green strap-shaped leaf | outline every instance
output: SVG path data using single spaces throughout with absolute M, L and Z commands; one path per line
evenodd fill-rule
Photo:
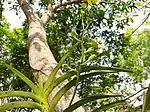
M 114 97 L 121 97 L 121 95 L 117 94 L 99 94 L 95 95 L 89 96 L 85 98 L 83 98 L 83 99 L 78 101 L 69 107 L 64 110 L 64 112 L 71 112 L 81 106 L 89 102 L 99 99 L 107 98 Z
M 53 83 L 51 83 L 45 92 L 46 99 L 47 99 L 49 94 L 52 92 L 55 87 L 57 87 L 57 85 L 58 85 L 69 77 L 70 77 L 76 74 L 76 72 L 72 71 L 72 72 L 67 73 L 69 74 L 65 74 L 56 79 Z
M 77 47 L 80 42 L 78 42 L 74 45 L 73 46 L 61 59 L 57 65 L 51 73 L 48 78 L 45 84 L 44 85 L 44 90 L 48 90 L 47 89 L 52 82 L 57 72 L 60 68 L 68 56 L 75 48 L 76 47 Z
M 73 76 L 77 73 L 73 71 L 71 72 L 70 72 L 67 74 L 63 75 L 55 80 L 54 82 L 50 84 L 50 85 L 45 92 L 46 98 L 48 97 L 49 93 L 51 93 L 54 88 L 62 82 L 69 77 Z M 98 75 L 108 73 L 116 73 L 116 71 L 110 70 L 102 70 L 98 72 L 93 72 L 89 74 L 90 73 L 88 73 L 83 76 L 80 76 L 84 78 L 85 78 Z
M 76 75 L 76 84 L 75 84 L 75 89 L 74 89 L 74 92 L 71 100 L 69 105 L 71 105 L 73 101 L 73 99 L 74 99 L 75 95 L 76 94 L 77 88 L 78 87 L 78 84 L 80 79 L 80 70 L 77 72 L 77 75 Z M 80 68 L 79 68 L 80 69 Z
M 38 89 L 39 89 L 41 96 L 43 93 L 43 89 L 44 91 L 43 86 L 42 77 L 39 71 L 38 80 Z
M 82 70 L 81 68 L 82 72 L 86 72 L 84 71 L 88 72 L 92 70 L 113 70 L 117 72 L 134 72 L 128 69 L 121 68 L 117 67 L 113 67 L 103 66 L 104 65 L 99 66 L 95 65 L 96 66 L 82 66 Z
M 76 85 L 76 79 L 78 78 L 75 78 L 68 83 L 56 93 L 56 94 L 53 98 L 51 102 L 51 103 L 50 107 L 49 112 L 54 112 L 55 107 L 58 102 L 65 93 L 72 87 Z M 108 72 L 96 72 L 90 73 L 80 76 L 79 81 L 84 80 L 84 79 L 89 77 L 98 75 L 102 73 L 110 73 L 110 71 Z
M 9 69 L 19 77 L 32 89 L 35 93 L 38 93 L 39 92 L 38 89 L 31 80 L 30 80 L 23 74 L 19 71 L 13 67 L 5 63 L 6 67 Z
M 118 101 L 107 104 L 96 109 L 91 112 L 99 112 L 104 111 L 109 109 L 120 105 L 121 104 L 125 103 L 125 100 L 120 100 L 122 101 Z
M 50 109 L 49 107 L 49 112 L 54 112 L 55 107 L 58 102 L 61 98 L 70 88 L 76 84 L 76 80 L 73 80 L 71 81 L 67 84 L 60 90 L 59 90 L 53 98 L 51 102 Z
M 39 104 L 35 102 L 29 101 L 18 101 L 14 102 L 11 102 L 0 106 L 0 112 L 5 112 L 7 110 L 11 110 L 15 108 L 29 108 L 42 110 L 42 106 Z
M 148 112 L 146 111 L 150 110 L 150 84 L 148 88 L 148 89 L 144 96 L 143 107 L 142 108 L 142 112 Z
M 35 94 L 31 92 L 17 91 L 4 91 L 0 92 L 0 98 L 8 97 L 17 96 L 27 97 L 32 99 L 38 102 L 40 102 L 41 98 L 40 100 L 40 97 L 39 97 Z

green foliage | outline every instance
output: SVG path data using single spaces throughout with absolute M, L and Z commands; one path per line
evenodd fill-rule
M 122 101 L 118 101 L 110 103 L 95 109 L 93 112 L 99 112 L 103 110 L 104 111 L 105 110 L 109 110 L 109 109 L 120 105 L 126 102 L 124 101 L 126 100 L 120 100 Z
M 66 75 L 64 75 L 60 77 L 54 81 L 50 78 L 53 76 L 54 77 L 67 57 L 79 43 L 78 41 L 62 58 L 56 67 L 55 67 L 45 84 L 43 88 L 42 84 L 42 80 L 40 76 L 38 82 L 39 80 L 38 88 L 24 75 L 20 72 L 11 66 L 7 64 L 5 64 L 6 66 L 18 76 L 27 84 L 30 86 L 33 91 L 33 93 L 29 92 L 17 91 L 1 92 L 0 95 L 0 97 L 5 98 L 3 97 L 17 96 L 21 96 L 28 97 L 38 102 L 26 101 L 21 101 L 11 102 L 4 104 L 0 106 L 0 109 L 2 112 L 6 110 L 10 110 L 14 108 L 33 108 L 41 110 L 42 112 L 46 112 L 48 111 L 53 112 L 57 103 L 58 103 L 61 98 L 72 86 L 76 85 L 76 80 L 80 77 L 79 80 L 80 81 L 88 77 L 92 77 L 91 72 L 87 75 L 87 74 L 80 76 L 75 76 L 77 77 L 70 81 L 60 89 L 52 99 L 50 107 L 47 102 L 48 96 L 52 90 L 59 84 L 67 78 L 63 77 Z M 77 108 L 90 101 L 97 100 L 95 99 L 100 99 L 112 97 L 119 97 L 122 95 L 114 94 L 110 94 L 106 95 L 104 94 L 100 94 L 102 95 L 98 95 L 88 96 L 88 97 L 81 100 L 72 105 L 67 109 L 64 111 L 72 111 Z M 123 71 L 119 68 L 113 68 L 113 69 L 110 67 L 109 66 L 107 70 L 106 68 L 108 67 L 103 67 L 104 69 L 103 73 L 105 73 L 105 69 L 106 70 L 106 74 L 109 69 Z M 95 69 L 93 70 L 97 70 L 96 68 L 90 67 L 91 68 L 90 70 Z M 96 75 L 95 73 L 92 75 Z M 48 89 L 48 88 L 52 88 L 52 89 Z M 51 79 L 51 81 L 48 80 Z M 119 71 L 114 71 L 117 72 Z M 100 72 L 102 72 L 101 70 Z M 84 67 L 85 69 L 85 66 Z
M 20 72 L 12 67 L 13 66 L 7 65 L 9 64 L 4 63 L 6 67 L 12 71 L 24 81 L 35 93 L 39 93 L 39 92 L 33 82 L 31 81 L 26 77 L 25 76 L 25 75 Z
M 42 107 L 37 103 L 29 101 L 22 101 L 24 102 L 20 101 L 15 101 L 17 102 L 13 102 L 0 106 L 0 110 L 1 112 L 5 112 L 6 110 L 10 110 L 14 108 L 36 108 L 40 110 Z
M 43 89 L 47 90 L 49 85 L 51 84 L 49 83 L 52 83 L 54 79 L 54 75 L 55 76 L 57 72 L 60 68 L 63 63 L 72 50 L 74 50 L 74 48 L 81 42 L 77 42 L 66 54 L 67 55 L 64 55 L 58 64 L 50 75 L 50 76 L 47 80 L 47 81 L 44 86 L 46 87 Z
M 150 110 L 150 99 L 149 101 L 150 97 L 150 84 L 147 91 L 144 95 L 144 99 L 143 103 L 142 112 L 146 112 Z
M 118 94 L 119 95 L 115 94 L 99 94 L 95 95 L 89 96 L 77 102 L 66 109 L 65 108 L 64 112 L 71 112 L 82 105 L 83 105 L 89 102 L 89 101 L 93 101 L 99 99 L 103 99 L 113 97 L 118 97 L 122 96 Z
M 120 90 L 115 89 L 120 87 L 119 85 L 132 83 L 131 78 L 133 77 L 126 77 L 121 74 L 117 73 L 121 71 L 128 72 L 138 81 L 141 81 L 147 78 L 149 71 L 149 57 L 150 53 L 149 49 L 149 29 L 138 33 L 135 38 L 129 37 L 127 31 L 127 36 L 120 32 L 127 26 L 129 22 L 133 22 L 133 16 L 128 16 L 133 12 L 139 10 L 139 8 L 143 3 L 136 0 L 117 0 L 108 0 L 102 3 L 98 3 L 91 5 L 82 4 L 63 7 L 57 12 L 57 16 L 53 22 L 53 20 L 49 21 L 48 25 L 46 26 L 47 38 L 50 47 L 58 63 L 69 48 L 75 44 L 77 40 L 82 40 L 81 44 L 76 47 L 64 60 L 64 65 L 67 65 L 61 69 L 67 73 L 51 83 L 47 82 L 46 93 L 45 91 L 46 96 L 60 83 L 66 79 L 70 81 L 75 80 L 73 84 L 75 85 L 81 98 L 84 98 L 90 95 L 105 93 L 109 93 L 112 91 L 116 91 L 124 94 L 129 93 L 126 89 Z M 29 66 L 27 52 L 27 31 L 28 31 L 26 22 L 25 21 L 22 28 L 16 28 L 10 31 L 9 25 L 3 17 L 0 26 L 0 60 L 5 60 L 6 63 L 14 67 L 23 74 L 31 80 L 32 80 L 32 74 Z M 16 90 L 31 91 L 29 87 L 19 78 L 15 76 L 2 64 L 0 64 L 0 82 L 3 86 L 0 86 L 0 90 L 6 91 L 9 90 Z M 90 109 L 90 111 L 95 110 L 96 107 L 105 107 L 108 109 L 112 107 L 119 110 L 115 105 L 119 105 L 121 103 L 115 103 L 110 106 L 109 107 L 109 103 L 114 101 L 117 99 L 105 99 L 107 100 L 88 102 L 87 104 Z M 41 7 L 39 7 L 38 13 L 41 14 L 43 13 L 41 9 L 45 9 L 49 1 L 45 0 L 42 0 L 38 2 Z M 44 88 L 41 84 L 41 79 L 39 76 L 39 83 L 37 89 L 41 90 Z M 16 10 L 18 14 L 19 9 L 16 4 L 11 7 Z M 57 96 L 56 99 L 52 99 L 56 105 L 59 100 Z M 79 77 L 82 75 L 88 75 L 88 77 L 84 77 L 84 81 Z M 59 93 L 58 96 L 60 97 L 66 92 L 63 88 L 64 92 L 63 94 Z M 132 73 L 126 69 L 130 68 L 134 71 Z M 125 69 L 116 68 L 111 66 L 118 66 Z M 32 97 L 33 100 L 38 101 L 41 106 L 41 102 Z M 77 77 L 78 80 L 75 79 L 71 76 Z M 58 1 L 51 1 L 53 4 Z M 51 77 L 55 75 L 54 71 Z M 11 101 L 13 100 L 8 98 L 7 100 Z M 20 99 L 27 100 L 26 98 L 22 98 Z M 81 66 L 81 70 L 79 70 L 79 66 Z M 41 99 L 42 102 L 46 100 Z M 134 85 L 137 82 L 133 82 Z M 55 70 L 57 71 L 59 67 Z M 40 95 L 43 93 L 39 93 Z
M 18 69 L 20 71 L 25 74 L 29 74 L 26 76 L 31 79 L 32 75 L 31 76 L 31 71 L 29 66 L 27 54 L 28 50 L 27 49 L 27 43 L 26 36 L 28 36 L 24 33 L 22 28 L 16 28 L 12 30 L 10 30 L 9 25 L 6 21 L 6 18 L 2 18 L 0 29 L 0 61 L 3 60 L 5 60 L 6 63 L 11 65 Z M 5 64 L 0 64 L 1 73 L 0 74 L 1 80 L 0 80 L 3 86 L 1 86 L 0 90 L 6 90 L 10 88 L 14 88 L 18 90 L 22 89 L 29 90 L 28 86 L 19 79 L 14 76 L 12 76 L 10 72 L 4 65 Z
M 142 79 L 146 79 L 148 78 L 149 70 L 150 62 L 149 64 L 150 58 L 149 59 L 150 51 L 150 47 L 149 40 L 150 42 L 149 33 L 149 29 L 144 29 L 144 31 L 139 32 L 132 37 L 127 36 L 132 33 L 132 30 L 129 29 L 126 35 L 122 37 L 124 47 L 121 48 L 118 53 L 118 64 L 123 66 L 122 67 L 132 68 L 131 69 L 133 70 L 133 74 L 137 80 L 137 81 L 141 81 Z

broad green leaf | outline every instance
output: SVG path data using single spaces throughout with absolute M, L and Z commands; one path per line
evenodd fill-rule
M 98 41 L 93 39 L 92 40 L 92 47 L 96 49 L 98 49 Z
M 99 0 L 82 0 L 88 3 L 90 5 L 92 5 L 92 3 L 95 3 Z
M 9 69 L 15 74 L 23 80 L 35 93 L 38 93 L 40 91 L 38 89 L 31 80 L 30 80 L 23 74 L 19 71 L 13 67 L 5 63 L 6 67 Z
M 5 112 L 7 110 L 11 110 L 15 108 L 29 108 L 42 110 L 42 106 L 39 104 L 35 102 L 29 101 L 18 101 L 14 102 L 11 102 L 0 106 L 0 112 Z
M 77 47 L 80 42 L 77 42 L 76 44 L 72 46 L 72 47 L 61 59 L 57 65 L 54 69 L 50 74 L 45 84 L 44 85 L 44 90 L 48 90 L 47 89 L 51 83 L 52 83 L 55 76 L 58 70 L 59 70 L 63 63 L 71 52 L 76 48 L 74 47 Z
M 71 112 L 81 106 L 89 102 L 100 99 L 114 97 L 121 97 L 121 95 L 117 94 L 99 94 L 95 95 L 89 96 L 78 101 L 72 105 L 68 107 L 68 108 L 63 111 L 65 112 Z
M 148 89 L 144 96 L 143 107 L 142 108 L 142 112 L 148 112 L 146 111 L 150 110 L 150 84 L 148 88 Z

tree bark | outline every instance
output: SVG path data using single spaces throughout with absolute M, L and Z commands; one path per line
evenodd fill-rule
M 48 18 L 53 18 L 54 14 L 53 10 L 51 5 L 49 5 L 49 9 L 42 18 L 40 18 L 34 13 L 33 9 L 30 5 L 27 0 L 22 0 L 24 1 L 18 0 L 18 2 L 20 5 L 22 9 L 25 14 L 29 24 L 28 42 L 29 48 L 29 62 L 32 69 L 33 70 L 34 78 L 35 83 L 37 83 L 38 73 L 40 72 L 42 76 L 43 81 L 43 85 L 44 84 L 50 74 L 57 64 L 57 63 L 47 43 L 46 34 L 44 27 L 47 22 L 50 19 Z M 55 112 L 61 112 L 66 108 L 68 107 L 73 94 L 73 90 L 71 89 L 63 96 L 57 105 L 55 109 Z M 55 94 L 61 87 L 62 86 L 58 86 L 49 96 L 48 102 L 50 103 L 52 97 L 56 95 Z M 75 112 L 85 112 L 85 109 L 82 107 L 79 108 L 74 111 Z M 63 74 L 61 70 L 60 69 L 57 73 L 56 77 L 58 77 Z M 80 99 L 77 96 L 76 95 L 73 102 L 75 102 Z M 65 84 L 60 84 L 63 85 Z

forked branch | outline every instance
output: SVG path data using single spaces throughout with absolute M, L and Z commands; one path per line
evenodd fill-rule
M 49 4 L 47 9 L 48 9 L 45 13 L 41 18 L 42 21 L 45 26 L 46 24 L 49 20 L 49 19 L 53 19 L 55 16 L 56 10 L 61 7 L 64 6 L 70 5 L 73 4 L 77 4 L 82 3 L 82 0 L 74 0 L 72 1 L 68 1 L 61 3 L 60 3 L 53 5 L 51 3 Z

